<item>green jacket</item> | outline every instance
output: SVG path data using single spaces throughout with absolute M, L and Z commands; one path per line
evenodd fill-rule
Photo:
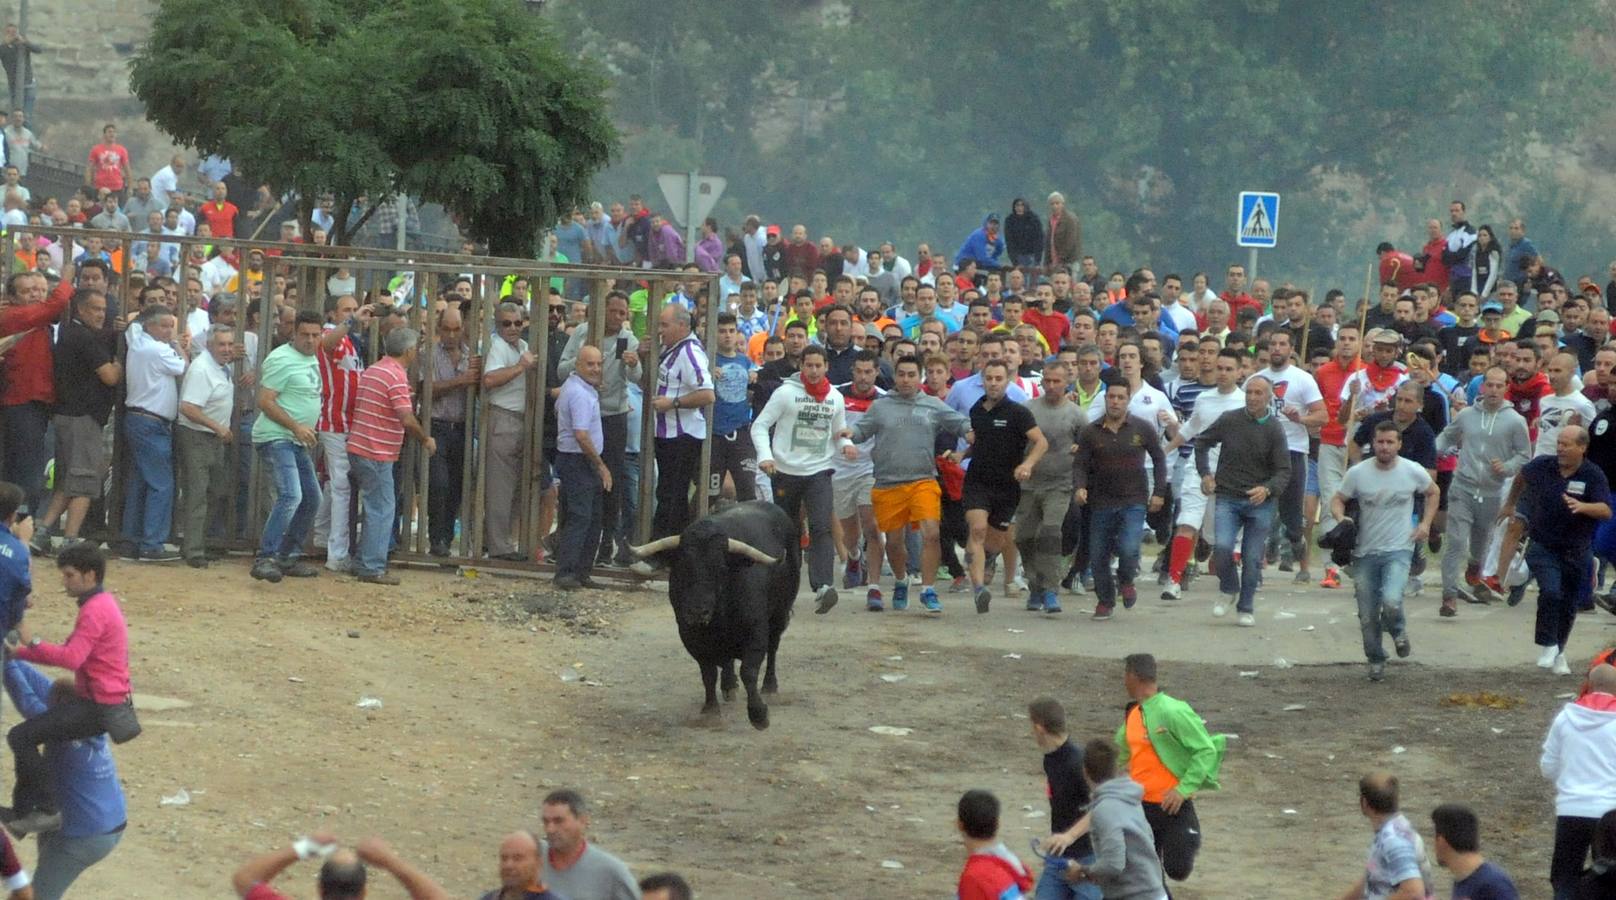
M 1139 704 L 1146 734 L 1160 760 L 1179 781 L 1178 791 L 1187 799 L 1202 789 L 1218 790 L 1217 774 L 1226 751 L 1226 736 L 1209 734 L 1201 717 L 1186 703 L 1159 692 Z M 1131 751 L 1126 740 L 1126 720 L 1117 730 L 1115 740 L 1120 749 L 1118 766 L 1126 766 Z

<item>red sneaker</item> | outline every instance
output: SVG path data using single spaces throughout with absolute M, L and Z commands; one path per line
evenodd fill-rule
M 1479 573 L 1479 563 L 1472 562 L 1467 565 L 1464 577 L 1467 585 L 1471 587 L 1474 587 L 1481 583 L 1481 577 Z
M 1340 580 L 1339 570 L 1335 567 L 1326 567 L 1324 577 L 1320 583 L 1321 588 L 1332 589 L 1339 588 L 1341 583 Z

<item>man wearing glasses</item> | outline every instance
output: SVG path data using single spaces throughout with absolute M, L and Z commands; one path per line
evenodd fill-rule
M 481 386 L 489 392 L 490 416 L 487 481 L 489 502 L 485 515 L 487 548 L 490 558 L 511 561 L 524 561 L 528 558 L 519 552 L 513 532 L 521 492 L 518 488 L 523 463 L 524 419 L 528 374 L 536 365 L 536 359 L 521 336 L 526 321 L 523 307 L 506 301 L 496 309 L 497 339 L 490 342 Z

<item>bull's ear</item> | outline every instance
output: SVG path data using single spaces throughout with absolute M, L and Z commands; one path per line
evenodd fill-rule
M 630 550 L 641 558 L 649 557 L 666 550 L 674 550 L 680 546 L 681 535 L 671 535 L 650 542 L 640 546 L 631 546 Z

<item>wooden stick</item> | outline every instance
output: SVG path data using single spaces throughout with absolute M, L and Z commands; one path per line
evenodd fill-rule
M 654 494 L 656 414 L 652 406 L 658 387 L 661 353 L 659 323 L 665 283 L 649 280 L 647 288 L 647 332 L 641 344 L 643 403 L 641 414 L 640 469 L 637 542 L 643 544 L 652 538 Z
M 462 474 L 463 484 L 462 552 L 475 562 L 481 558 L 485 546 L 486 480 L 487 457 L 490 433 L 490 392 L 482 390 L 480 378 L 473 386 L 475 392 L 467 397 L 468 416 L 475 411 L 475 418 L 468 420 L 468 445 L 465 455 L 467 462 Z M 499 290 L 494 278 L 479 273 L 474 292 L 475 317 L 472 342 L 468 346 L 468 352 L 485 358 L 494 341 L 500 338 L 490 324 L 490 317 L 497 316 Z M 475 423 L 475 443 L 469 433 Z

